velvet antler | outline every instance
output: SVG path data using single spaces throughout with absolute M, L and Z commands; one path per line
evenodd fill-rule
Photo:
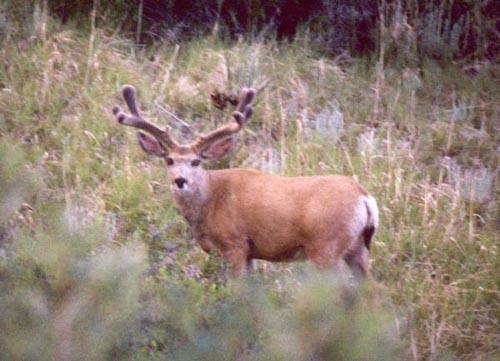
M 137 128 L 145 131 L 153 135 L 166 150 L 178 148 L 179 146 L 177 142 L 171 137 L 168 131 L 160 129 L 158 126 L 144 119 L 139 112 L 136 100 L 136 91 L 134 87 L 130 85 L 125 85 L 122 89 L 122 94 L 129 109 L 131 114 L 128 114 L 122 111 L 120 107 L 117 106 L 113 108 L 113 113 L 115 114 L 117 121 L 121 124 Z
M 190 146 L 196 153 L 201 153 L 217 141 L 227 138 L 241 130 L 251 116 L 253 111 L 252 108 L 252 103 L 255 98 L 255 89 L 243 89 L 239 104 L 233 114 L 234 120 L 223 126 L 215 130 L 205 134 L 200 135 Z

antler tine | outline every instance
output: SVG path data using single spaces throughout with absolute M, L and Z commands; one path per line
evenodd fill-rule
M 252 116 L 253 112 L 252 104 L 255 98 L 256 94 L 255 90 L 250 88 L 251 89 L 244 88 L 242 92 L 243 94 L 235 112 L 233 112 L 233 117 L 235 118 L 236 122 L 242 125 Z
M 254 100 L 255 96 L 255 90 L 251 88 L 244 88 L 242 91 L 242 96 L 240 101 L 237 107 L 237 111 L 244 113 L 246 109 L 247 106 L 251 104 Z
M 199 153 L 207 149 L 212 144 L 217 141 L 228 137 L 240 131 L 244 125 L 252 115 L 252 103 L 255 97 L 255 89 L 243 89 L 241 99 L 237 107 L 237 109 L 233 114 L 234 121 L 227 124 L 215 130 L 205 134 L 200 135 L 195 142 L 189 146 Z
M 113 113 L 115 114 L 117 121 L 121 124 L 137 128 L 146 131 L 152 135 L 166 148 L 170 149 L 178 147 L 178 144 L 173 140 L 168 131 L 163 130 L 154 124 L 142 118 L 139 113 L 135 95 L 136 91 L 134 87 L 130 85 L 124 85 L 122 89 L 122 94 L 132 115 L 127 114 L 121 110 L 121 108 L 117 106 L 113 108 Z
M 136 101 L 136 91 L 134 87 L 130 85 L 124 85 L 122 88 L 122 93 L 124 98 L 131 113 L 136 116 L 139 117 L 139 113 Z

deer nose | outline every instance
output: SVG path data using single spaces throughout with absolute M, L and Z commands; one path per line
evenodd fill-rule
M 182 177 L 179 177 L 174 180 L 174 181 L 178 187 L 178 188 L 182 189 L 184 185 L 185 183 L 186 185 L 187 181 L 186 179 Z

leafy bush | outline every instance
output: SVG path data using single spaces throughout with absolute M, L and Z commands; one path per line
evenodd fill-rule
M 90 218 L 84 208 L 66 208 L 61 215 L 44 213 L 44 222 L 29 230 L 18 226 L 10 238 L 10 254 L 0 257 L 0 287 L 3 291 L 0 297 L 0 353 L 9 360 L 77 360 L 134 359 L 159 356 L 175 360 L 244 360 L 307 360 L 313 355 L 315 359 L 368 360 L 375 354 L 386 359 L 398 359 L 399 337 L 391 325 L 394 321 L 382 313 L 379 306 L 371 306 L 360 297 L 347 304 L 338 295 L 339 289 L 332 275 L 303 280 L 303 285 L 293 292 L 288 309 L 273 300 L 273 291 L 259 285 L 257 280 L 221 286 L 224 292 L 189 282 L 176 283 L 170 279 L 157 279 L 147 276 L 143 247 L 138 244 L 117 247 L 108 243 L 105 226 Z M 22 162 L 2 144 L 0 158 L 10 165 L 1 167 L 0 180 L 3 191 L 0 200 L 3 209 L 12 208 L 12 198 L 18 199 L 19 189 L 10 187 L 14 182 L 21 186 L 19 171 Z

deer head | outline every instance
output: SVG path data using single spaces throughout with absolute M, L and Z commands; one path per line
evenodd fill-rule
M 137 128 L 148 133 L 138 132 L 137 138 L 142 149 L 148 154 L 165 159 L 168 178 L 174 195 L 189 195 L 203 193 L 203 188 L 206 183 L 206 173 L 202 167 L 202 161 L 219 159 L 229 152 L 234 143 L 232 136 L 243 128 L 252 115 L 252 103 L 255 97 L 255 91 L 251 89 L 243 89 L 236 109 L 233 113 L 233 119 L 227 124 L 211 132 L 199 135 L 195 141 L 189 144 L 180 144 L 174 140 L 167 130 L 162 130 L 156 125 L 143 118 L 140 113 L 137 105 L 135 87 L 126 84 L 122 89 L 122 93 L 131 114 L 124 113 L 118 106 L 112 110 L 120 124 Z

